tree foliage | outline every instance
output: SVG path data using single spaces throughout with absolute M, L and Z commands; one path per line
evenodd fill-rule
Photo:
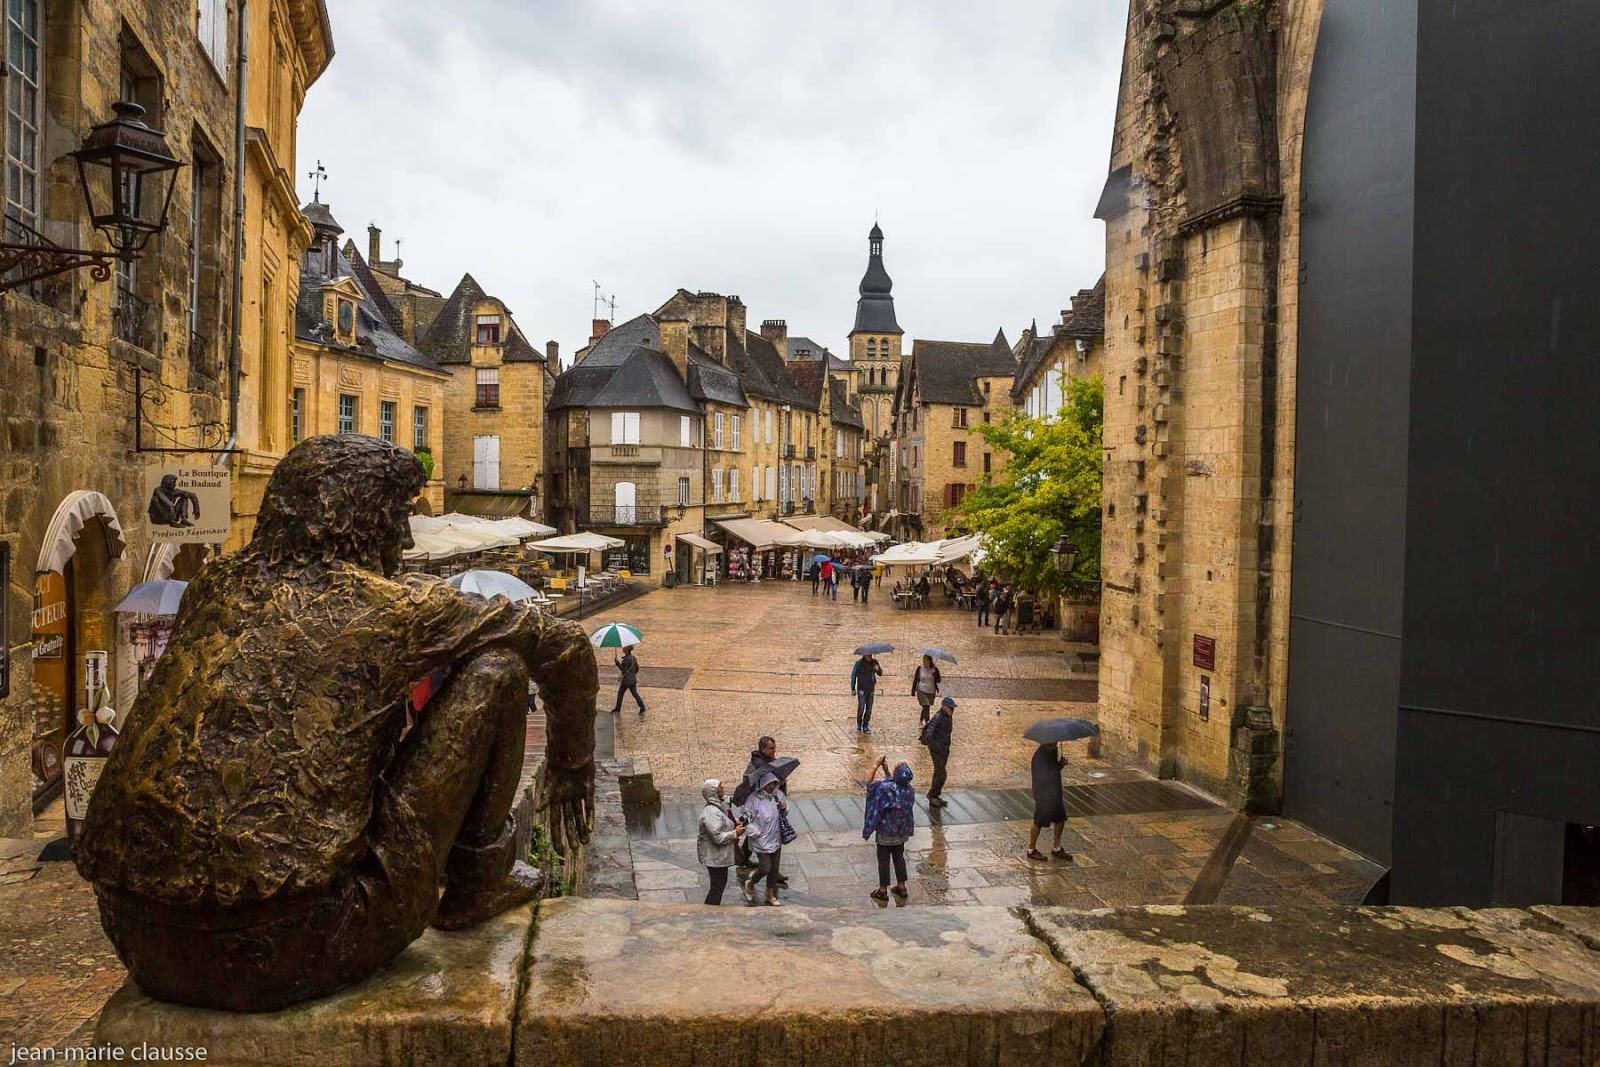
M 987 553 L 984 571 L 1003 574 L 1025 587 L 1043 593 L 1068 592 L 1098 583 L 1100 570 L 1104 384 L 1099 376 L 1068 381 L 1064 405 L 1057 417 L 1048 421 L 1015 412 L 1002 421 L 981 426 L 977 430 L 993 449 L 1009 456 L 1003 471 L 989 476 L 949 514 L 951 522 L 983 536 Z M 1050 550 L 1064 533 L 1078 548 L 1077 564 L 1065 582 L 1057 573 Z

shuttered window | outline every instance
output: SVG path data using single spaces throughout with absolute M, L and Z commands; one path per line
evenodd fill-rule
M 500 438 L 496 436 L 476 436 L 474 440 L 474 487 L 478 489 L 500 489 L 499 475 Z

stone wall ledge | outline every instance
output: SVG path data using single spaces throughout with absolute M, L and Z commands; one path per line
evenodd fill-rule
M 106 1005 L 97 1043 L 206 1046 L 210 1064 L 293 1065 L 639 1065 L 1128 1064 L 1202 1067 L 1264 1064 L 1595 1064 L 1600 1061 L 1600 909 L 1495 910 L 1319 907 L 1152 907 L 1079 912 L 1050 908 L 712 908 L 566 898 L 504 916 L 471 932 L 426 934 L 381 975 L 333 997 L 271 1015 L 236 1015 L 158 1004 L 127 985 Z

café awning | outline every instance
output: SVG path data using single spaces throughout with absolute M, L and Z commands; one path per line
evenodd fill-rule
M 677 539 L 711 554 L 720 554 L 723 550 L 721 546 L 699 535 L 691 533 L 677 534 Z
M 798 544 L 801 536 L 800 532 L 766 520 L 743 518 L 712 520 L 731 535 L 757 549 Z
M 50 571 L 61 572 L 77 550 L 77 537 L 89 522 L 102 522 L 109 560 L 125 560 L 126 539 L 113 507 L 104 494 L 90 490 L 77 490 L 67 495 L 58 507 L 43 537 L 37 569 L 40 573 Z

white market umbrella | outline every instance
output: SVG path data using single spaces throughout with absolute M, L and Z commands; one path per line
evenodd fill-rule
M 530 586 L 513 575 L 501 571 L 480 569 L 466 571 L 450 576 L 447 580 L 448 584 L 464 592 L 486 597 L 503 596 L 512 601 L 518 601 L 537 598 L 539 594 Z
M 526 547 L 541 551 L 556 553 L 576 552 L 585 553 L 623 547 L 625 543 L 620 539 L 589 532 L 583 532 L 529 542 Z
M 177 613 L 179 604 L 188 583 L 171 579 L 138 582 L 113 610 L 119 614 L 140 614 L 156 616 L 171 616 Z

